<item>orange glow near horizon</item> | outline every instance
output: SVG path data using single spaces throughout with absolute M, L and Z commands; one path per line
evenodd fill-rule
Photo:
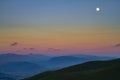
M 114 32 L 113 34 L 112 30 L 107 30 L 103 29 L 95 30 L 97 29 L 89 30 L 85 29 L 81 30 L 80 31 L 76 29 L 72 30 L 68 29 L 64 30 L 51 30 L 47 31 L 43 30 L 43 32 L 41 29 L 37 30 L 31 29 L 26 30 L 26 29 L 21 30 L 17 29 L 12 29 L 12 30 L 1 32 L 2 34 L 0 36 L 0 41 L 1 45 L 0 46 L 0 50 L 3 51 L 10 50 L 11 48 L 11 51 L 18 50 L 24 51 L 23 48 L 29 48 L 31 47 L 37 49 L 38 51 L 40 50 L 47 51 L 48 48 L 57 48 L 57 49 L 73 51 L 80 52 L 90 52 L 99 51 L 97 52 L 105 51 L 118 50 L 116 51 L 120 52 L 119 48 L 115 49 L 110 47 L 116 43 L 116 45 L 118 41 L 119 43 L 120 38 L 118 36 L 117 31 L 116 33 Z M 10 44 L 13 42 L 18 42 L 18 45 L 16 46 L 10 47 Z M 103 48 L 106 47 L 108 48 Z

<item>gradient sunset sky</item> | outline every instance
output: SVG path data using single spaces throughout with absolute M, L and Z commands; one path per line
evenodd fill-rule
M 0 0 L 0 53 L 18 53 L 23 54 L 30 53 L 51 54 L 59 55 L 70 54 L 88 54 L 118 56 L 120 56 L 120 0 Z M 97 12 L 95 8 L 100 7 L 101 11 Z

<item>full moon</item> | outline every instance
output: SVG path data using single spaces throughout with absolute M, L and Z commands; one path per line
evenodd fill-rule
M 97 7 L 96 10 L 98 13 L 100 10 L 100 8 Z

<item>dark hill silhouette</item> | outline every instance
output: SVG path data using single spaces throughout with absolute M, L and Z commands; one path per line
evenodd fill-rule
M 23 79 L 26 80 L 120 80 L 120 59 L 115 59 L 117 60 L 101 61 L 94 61 L 88 62 L 81 64 L 77 65 L 62 69 L 54 71 L 50 71 L 39 74 L 29 78 Z

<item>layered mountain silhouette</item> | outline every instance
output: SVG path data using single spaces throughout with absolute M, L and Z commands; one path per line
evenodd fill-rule
M 23 78 L 32 76 L 36 74 L 51 70 L 56 70 L 67 67 L 74 65 L 83 63 L 88 61 L 101 60 L 105 60 L 114 59 L 111 57 L 105 57 L 101 56 L 103 57 L 88 55 L 73 55 L 57 56 L 49 56 L 38 54 L 28 54 L 24 55 L 16 54 L 9 53 L 7 54 L 0 54 L 0 72 L 2 73 L 9 74 L 14 76 L 18 76 L 14 78 L 17 79 L 21 79 Z
M 16 76 L 11 75 L 3 73 L 0 72 L 0 80 L 16 80 Z
M 45 67 L 39 65 L 34 63 L 28 62 L 11 62 L 11 63 L 0 66 L 0 72 L 3 73 L 12 75 L 15 80 L 18 80 L 22 78 L 31 76 L 40 72 L 42 72 L 46 70 Z M 4 77 L 4 75 L 1 75 L 1 77 Z M 9 75 L 8 77 L 10 77 Z M 6 76 L 7 78 L 7 75 Z
M 31 75 L 37 73 L 41 71 L 44 71 L 45 69 L 45 67 L 39 65 L 34 63 L 28 62 L 11 62 L 11 63 L 0 66 L 0 71 L 6 73 L 8 73 L 14 75 L 21 75 L 21 78 L 23 75 L 23 77 Z
M 77 65 L 76 65 L 69 67 L 54 71 L 49 71 L 42 73 L 39 74 L 29 78 L 23 79 L 24 80 L 120 80 L 120 59 L 115 59 L 115 60 L 99 61 L 92 61 Z
M 6 64 L 12 62 L 18 62 L 22 61 L 23 63 L 23 61 L 34 62 L 39 62 L 40 64 L 40 61 L 46 60 L 50 58 L 49 56 L 37 54 L 28 54 L 24 55 L 12 53 L 8 53 L 4 54 L 0 54 L 0 65 Z

